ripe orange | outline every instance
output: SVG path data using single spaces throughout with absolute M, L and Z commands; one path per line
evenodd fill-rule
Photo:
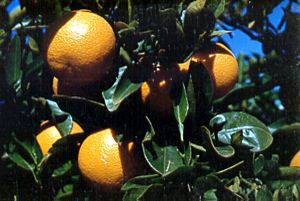
M 114 54 L 116 40 L 114 32 L 109 23 L 102 17 L 87 10 L 71 11 L 53 22 L 49 27 L 43 42 L 43 52 L 45 59 L 53 73 L 58 79 L 76 86 L 78 85 L 82 86 L 102 80 L 108 73 L 112 65 Z
M 133 149 L 134 151 L 134 144 L 133 142 L 118 144 L 116 139 L 116 135 L 113 129 L 108 128 L 97 132 L 93 133 L 84 140 L 80 148 L 78 158 L 78 162 L 79 168 L 83 176 L 91 183 L 105 191 L 112 191 L 120 189 L 121 185 L 127 180 L 135 175 L 137 171 L 136 172 Z
M 171 90 L 174 83 L 180 81 L 183 77 L 188 71 L 189 64 L 188 62 L 179 64 L 174 63 L 160 68 L 155 71 L 149 80 L 143 83 L 140 89 L 142 102 L 151 110 L 163 116 L 168 116 L 172 114 L 173 110 L 173 105 L 171 95 Z
M 51 124 L 49 121 L 43 121 L 40 127 L 41 129 L 41 131 L 37 134 L 36 139 L 40 147 L 43 154 L 45 155 L 56 141 L 62 138 L 62 136 L 56 126 Z M 83 130 L 77 123 L 73 121 L 72 123 L 72 127 L 71 132 L 70 134 L 81 133 L 83 132 Z
M 214 43 L 208 48 L 203 51 L 198 51 L 192 56 L 191 61 L 200 62 L 205 66 L 209 73 L 211 77 L 213 83 L 214 89 L 214 98 L 219 98 L 223 96 L 229 92 L 234 86 L 237 81 L 238 77 L 238 63 L 236 59 L 233 54 L 227 47 L 220 43 Z
M 290 166 L 296 166 L 300 167 L 300 151 L 298 151 L 294 156 L 291 161 L 290 164 Z

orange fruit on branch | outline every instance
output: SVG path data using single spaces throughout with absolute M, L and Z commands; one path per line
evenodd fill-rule
M 172 63 L 167 66 L 163 66 L 154 71 L 150 78 L 142 84 L 140 92 L 141 92 L 141 98 L 143 103 L 152 111 L 160 115 L 164 116 L 168 116 L 172 114 L 173 110 L 173 104 L 171 96 L 171 91 L 173 86 L 176 82 L 180 82 L 188 72 L 189 62 L 180 64 Z
M 208 48 L 194 53 L 191 59 L 191 61 L 202 63 L 207 70 L 210 76 L 213 83 L 214 91 L 214 98 L 219 98 L 223 96 L 229 92 L 233 88 L 237 81 L 238 77 L 238 63 L 235 57 L 231 51 L 227 47 L 220 43 L 212 43 Z
M 54 75 L 61 80 L 68 83 L 81 86 L 93 83 L 101 80 L 108 74 L 113 62 L 116 40 L 114 32 L 111 26 L 105 19 L 98 15 L 87 10 L 71 11 L 59 18 L 50 25 L 43 41 L 43 52 L 45 59 Z
M 295 166 L 300 167 L 300 151 L 298 151 L 293 157 L 291 161 L 290 162 L 290 166 Z
M 126 142 L 122 142 L 121 146 L 117 141 L 115 131 L 111 127 L 91 134 L 84 140 L 80 148 L 78 158 L 78 162 L 79 168 L 84 178 L 92 184 L 98 188 L 100 188 L 105 191 L 110 191 L 119 190 L 123 183 L 132 177 L 136 175 L 137 171 L 136 166 L 137 161 L 135 160 L 134 147 L 134 142 L 124 143 Z
M 58 129 L 57 129 L 55 125 L 52 124 L 48 121 L 43 121 L 40 127 L 42 130 L 37 134 L 36 139 L 41 150 L 44 155 L 45 155 L 56 141 L 62 138 L 62 136 Z M 72 126 L 70 134 L 73 134 L 80 133 L 84 132 L 82 128 L 75 122 L 73 120 L 72 125 Z

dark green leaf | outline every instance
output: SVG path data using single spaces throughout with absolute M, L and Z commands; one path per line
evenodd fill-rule
M 175 117 L 178 123 L 183 123 L 185 120 L 187 116 L 189 108 L 189 104 L 188 102 L 186 90 L 184 85 L 182 82 L 182 89 L 180 91 L 180 98 L 178 103 L 174 102 L 173 101 L 173 105 Z
M 206 7 L 207 7 L 213 11 L 216 18 L 220 16 L 224 11 L 225 7 L 225 2 L 226 4 L 225 0 L 207 0 L 205 6 Z
M 53 172 L 51 176 L 54 177 L 59 177 L 63 175 L 69 171 L 70 171 L 72 167 L 72 163 L 69 159 L 67 162 L 63 164 L 58 168 L 56 168 Z
M 35 57 L 34 61 L 29 64 L 28 67 L 24 73 L 24 80 L 29 81 L 33 78 L 31 77 L 35 75 L 42 70 L 42 65 L 43 67 L 44 62 L 43 58 L 40 56 L 36 58 Z
M 20 154 L 16 152 L 11 152 L 13 153 L 8 153 L 8 158 L 12 161 L 17 165 L 22 168 L 28 171 L 34 172 L 33 171 L 34 167 L 35 166 L 31 164 L 24 159 Z
M 171 173 L 181 166 L 184 166 L 184 163 L 177 147 L 173 146 L 169 146 L 161 147 L 154 142 L 150 141 L 143 141 L 142 146 L 143 151 L 144 155 L 145 158 L 150 167 L 156 172 L 164 176 L 165 176 Z
M 269 189 L 265 186 L 261 187 L 263 188 L 260 188 L 256 194 L 255 198 L 256 196 L 256 199 L 254 200 L 259 201 L 272 201 L 272 194 Z
M 254 174 L 257 175 L 262 171 L 264 167 L 265 159 L 263 155 L 261 153 L 256 159 L 255 157 L 254 164 Z
M 121 190 L 124 191 L 130 190 L 131 189 L 138 188 L 142 186 L 147 186 L 154 183 L 158 183 L 161 182 L 161 177 L 157 174 L 152 174 L 150 175 L 143 175 L 135 177 L 129 180 L 123 185 Z
M 192 61 L 190 65 L 190 69 L 193 83 L 193 87 L 195 91 L 196 105 L 196 110 L 197 110 L 196 114 L 202 115 L 207 113 L 210 110 L 213 98 L 213 84 L 210 76 L 207 70 L 204 66 L 203 64 L 194 62 Z
M 154 199 L 155 196 L 156 198 L 155 200 L 159 199 L 158 196 L 158 194 L 162 193 L 163 187 L 161 184 L 151 184 L 149 185 L 145 185 L 134 188 L 127 191 L 125 193 L 122 199 L 124 201 L 138 201 L 143 200 L 143 198 L 149 191 L 153 191 L 154 192 L 150 195 L 151 199 Z
M 210 124 L 213 128 L 217 124 L 217 120 L 222 119 L 226 120 L 222 128 L 219 132 L 215 134 L 222 143 L 229 144 L 233 144 L 237 146 L 245 147 L 251 149 L 252 152 L 259 152 L 264 150 L 272 144 L 273 140 L 271 133 L 265 125 L 255 117 L 245 113 L 241 112 L 230 112 L 226 113 L 220 114 L 211 119 Z
M 9 86 L 10 87 L 14 87 L 16 88 L 17 83 L 20 83 L 21 75 L 22 77 L 21 62 L 21 45 L 19 36 L 16 34 L 12 40 L 9 45 L 9 48 L 7 56 L 7 62 L 5 66 L 5 76 L 7 83 Z
M 54 122 L 57 128 L 62 135 L 62 136 L 66 136 L 70 134 L 72 127 L 72 116 L 69 114 L 61 110 L 57 104 L 57 103 L 51 100 L 46 99 L 46 104 L 49 110 L 51 117 L 51 121 Z
M 17 144 L 19 144 L 28 155 L 29 156 L 30 156 L 36 166 L 38 163 L 38 162 L 42 157 L 40 150 L 40 149 L 36 143 L 32 144 L 27 141 L 21 141 L 16 138 L 13 139 L 15 140 Z
M 185 149 L 184 158 L 185 164 L 186 166 L 190 165 L 190 164 L 192 160 L 192 147 L 190 142 L 189 141 L 187 148 Z
M 229 158 L 233 156 L 235 153 L 235 151 L 233 147 L 229 145 L 230 146 L 221 146 L 215 147 L 215 148 L 219 155 L 220 155 L 225 158 Z
M 33 39 L 29 34 L 28 36 L 28 40 L 29 48 L 34 52 L 38 53 L 39 52 L 39 48 L 37 42 L 36 43 L 35 39 Z
M 73 194 L 74 188 L 74 184 L 67 184 L 63 186 L 62 186 L 59 190 L 55 197 L 57 200 L 60 200 L 64 198 Z
M 195 187 L 194 191 L 197 191 L 195 192 L 201 194 L 211 189 L 217 189 L 222 186 L 223 186 L 222 182 L 217 176 L 213 175 L 208 175 L 206 176 L 198 177 L 195 181 L 194 185 Z
M 107 108 L 110 112 L 117 110 L 122 101 L 137 90 L 141 85 L 141 83 L 133 83 L 127 78 L 123 78 L 123 76 L 127 68 L 126 66 L 121 68 L 120 67 L 118 76 L 114 84 L 107 90 L 102 92 L 102 95 L 104 99 Z

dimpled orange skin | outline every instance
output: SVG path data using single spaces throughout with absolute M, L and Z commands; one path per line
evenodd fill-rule
M 214 98 L 219 98 L 223 96 L 229 92 L 234 86 L 237 81 L 238 77 L 238 63 L 236 59 L 233 54 L 227 47 L 220 43 L 215 43 L 205 50 L 200 52 L 201 51 L 195 52 L 191 59 L 191 60 L 197 62 L 201 62 L 205 66 L 209 73 L 211 77 L 214 87 Z
M 143 103 L 151 110 L 163 116 L 168 116 L 172 114 L 173 110 L 173 105 L 171 95 L 171 91 L 173 83 L 183 78 L 183 76 L 187 74 L 189 66 L 189 61 L 181 64 L 172 64 L 167 68 L 163 67 L 154 72 L 152 77 L 147 81 L 142 84 L 141 89 L 141 98 Z
M 48 122 L 50 121 L 45 121 L 41 124 L 41 128 L 45 128 L 36 136 L 36 139 L 40 147 L 43 154 L 44 155 L 45 155 L 56 141 L 62 138 L 62 137 L 55 125 L 52 125 Z M 80 133 L 84 132 L 82 128 L 75 122 L 73 120 L 72 125 L 71 134 Z
M 121 146 L 117 143 L 116 139 L 116 135 L 113 129 L 108 128 L 94 133 L 87 137 L 83 142 L 80 148 L 78 158 L 78 162 L 79 168 L 83 176 L 92 184 L 96 187 L 105 191 L 110 191 L 119 190 L 123 183 L 127 180 L 135 175 L 134 160 L 133 152 L 134 146 L 133 142 L 130 142 Z
M 105 19 L 98 15 L 86 10 L 80 10 L 68 13 L 58 19 L 50 25 L 44 39 L 43 48 L 44 57 L 53 73 L 58 78 L 74 85 L 84 85 L 101 80 L 108 73 L 113 61 L 116 39 L 112 28 L 108 22 Z
M 298 151 L 294 156 L 292 159 L 290 163 L 290 166 L 293 166 L 300 167 L 300 151 Z

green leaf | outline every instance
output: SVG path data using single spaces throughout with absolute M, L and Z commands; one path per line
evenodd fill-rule
M 203 196 L 204 200 L 207 201 L 217 201 L 218 199 L 216 195 L 216 189 L 212 189 L 207 191 L 206 191 Z
M 185 120 L 187 116 L 189 108 L 189 102 L 188 104 L 187 93 L 184 85 L 182 82 L 182 87 L 180 91 L 180 98 L 178 104 L 175 99 L 175 101 L 173 101 L 173 105 L 175 117 L 178 123 L 183 123 Z
M 229 30 L 216 30 L 218 31 L 214 31 L 208 35 L 212 38 L 218 36 L 219 36 L 233 32 Z
M 5 40 L 7 36 L 7 34 L 4 29 L 0 29 L 0 47 Z
M 201 128 L 202 132 L 203 133 L 205 138 L 203 139 L 205 140 L 204 143 L 206 146 L 208 150 L 209 150 L 217 156 L 224 158 L 230 158 L 235 155 L 235 151 L 233 147 L 229 145 L 227 146 L 221 146 L 217 147 L 215 146 L 210 132 L 206 127 L 202 126 Z
M 260 188 L 256 194 L 255 199 L 257 201 L 272 201 L 272 194 L 269 189 L 265 186 L 261 187 L 263 188 Z
M 57 193 L 55 197 L 55 200 L 60 200 L 64 198 L 73 194 L 74 188 L 74 184 L 67 184 L 63 186 L 62 186 Z
M 9 87 L 12 87 L 17 88 L 18 82 L 20 85 L 20 80 L 22 75 L 21 64 L 21 44 L 19 36 L 16 34 L 12 40 L 9 45 L 9 48 L 7 56 L 7 62 L 5 66 L 5 75 L 6 81 Z
M 195 91 L 196 105 L 196 114 L 202 115 L 207 113 L 210 110 L 213 98 L 213 84 L 210 76 L 207 70 L 204 66 L 203 64 L 194 62 L 192 61 L 190 65 L 190 69 L 193 83 L 193 87 Z
M 268 129 L 265 124 L 264 124 L 255 117 L 250 115 L 243 112 L 229 112 L 227 113 L 220 114 L 211 119 L 209 123 L 211 127 L 216 127 L 218 123 L 219 119 L 224 119 L 225 122 L 223 124 L 221 130 L 216 133 L 215 134 L 222 143 L 230 145 L 233 144 L 239 147 L 244 147 L 248 148 L 253 152 L 258 152 L 262 151 L 266 149 L 271 145 L 273 141 L 273 137 Z
M 11 152 L 13 153 L 8 153 L 8 158 L 12 161 L 17 165 L 25 170 L 33 172 L 34 168 L 34 165 L 31 164 L 24 159 L 20 154 L 16 152 Z
M 214 12 L 214 14 L 216 18 L 220 16 L 224 11 L 225 7 L 225 2 L 226 4 L 225 0 L 207 0 L 205 6 L 206 7 L 207 7 Z
M 38 53 L 39 52 L 39 48 L 37 42 L 36 43 L 35 39 L 33 39 L 29 34 L 28 36 L 28 40 L 29 48 L 34 52 Z
M 145 140 L 145 138 L 149 138 L 149 132 L 145 137 L 142 144 L 143 153 L 146 160 L 150 167 L 156 172 L 162 175 L 162 176 L 166 176 L 174 171 L 178 168 L 184 166 L 184 163 L 180 154 L 179 151 L 176 146 L 169 146 L 161 147 L 153 141 Z
M 154 183 L 160 183 L 161 181 L 161 179 L 160 175 L 156 174 L 152 174 L 148 175 L 143 175 L 135 177 L 129 180 L 123 185 L 121 189 L 122 191 L 126 191 L 131 189 L 138 188 L 142 186 L 147 186 Z
M 55 177 L 59 177 L 65 174 L 69 171 L 71 170 L 72 166 L 72 162 L 73 161 L 69 160 L 67 162 L 63 164 L 58 168 L 54 169 L 54 170 L 51 176 L 55 178 Z
M 190 142 L 189 142 L 184 154 L 184 161 L 186 166 L 190 165 L 190 164 L 192 160 L 192 147 Z
M 265 159 L 263 155 L 261 153 L 256 159 L 255 157 L 254 164 L 254 174 L 257 175 L 263 170 L 265 162 Z
M 30 142 L 26 141 L 21 141 L 19 140 L 15 137 L 14 139 L 17 144 L 21 146 L 26 153 L 30 156 L 33 161 L 35 165 L 37 165 L 39 160 L 42 158 L 42 153 L 41 155 L 40 149 L 36 143 L 32 144 Z
M 42 57 L 43 56 L 39 56 L 37 57 L 36 57 L 32 63 L 30 63 L 24 72 L 24 78 L 23 83 L 25 83 L 24 85 L 26 86 L 26 82 L 32 81 L 33 76 L 37 76 L 35 75 L 42 70 L 42 67 L 44 63 L 44 61 Z
M 51 119 L 55 124 L 55 125 L 59 131 L 62 135 L 62 136 L 66 136 L 70 134 L 72 127 L 72 116 L 69 114 L 61 110 L 57 104 L 57 103 L 51 100 L 46 99 L 46 102 L 49 110 L 51 114 Z
M 211 189 L 217 189 L 223 186 L 222 182 L 217 176 L 213 175 L 205 175 L 207 176 L 202 176 L 197 178 L 194 183 L 195 190 L 194 188 L 195 193 L 200 194 L 200 195 Z
M 155 200 L 159 199 L 158 194 L 160 194 L 162 193 L 163 187 L 161 184 L 152 184 L 148 185 L 143 185 L 129 190 L 125 192 L 125 193 L 122 199 L 124 201 L 137 201 L 144 200 L 143 197 L 150 191 L 154 192 L 152 193 L 151 194 L 151 200 Z M 153 198 L 156 197 L 156 199 Z M 159 193 L 160 191 L 161 193 Z
M 104 99 L 107 109 L 111 112 L 117 110 L 122 101 L 137 90 L 138 90 L 141 85 L 141 83 L 133 83 L 127 78 L 123 78 L 125 72 L 127 68 L 126 66 L 121 68 L 120 67 L 118 76 L 114 84 L 110 88 L 105 91 L 101 92 Z

